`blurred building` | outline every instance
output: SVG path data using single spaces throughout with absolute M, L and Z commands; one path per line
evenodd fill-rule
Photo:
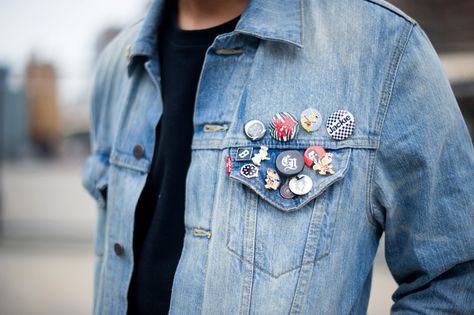
M 40 62 L 33 56 L 30 60 L 27 66 L 25 76 L 25 84 L 30 121 L 30 137 L 36 153 L 46 157 L 56 155 L 58 151 L 58 147 L 61 135 L 61 129 L 59 107 L 57 96 L 56 71 L 52 64 Z
M 429 37 L 440 56 L 451 83 L 452 87 L 469 128 L 474 139 L 474 0 L 388 0 L 414 18 L 422 27 Z
M 0 159 L 12 159 L 19 158 L 27 150 L 28 136 L 28 116 L 25 93 L 23 89 L 13 90 L 9 87 L 8 80 L 9 72 L 7 67 L 0 67 Z
M 420 23 L 422 27 L 427 33 L 439 52 L 468 51 L 474 52 L 474 1 L 470 0 L 388 0 L 406 12 Z
M 91 147 L 90 142 L 90 113 L 91 91 L 94 76 L 92 73 L 88 75 L 87 84 L 83 85 L 81 95 L 75 105 L 61 107 L 60 119 L 62 127 L 61 130 L 61 143 L 59 151 L 59 156 L 63 159 L 82 161 L 90 152 Z M 109 26 L 99 32 L 95 40 L 94 55 L 94 63 L 90 65 L 92 70 L 94 70 L 99 56 L 102 51 L 112 39 L 120 33 L 121 27 Z

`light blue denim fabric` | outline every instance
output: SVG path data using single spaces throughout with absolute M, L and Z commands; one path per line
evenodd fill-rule
M 474 150 L 466 127 L 437 55 L 426 36 L 415 21 L 383 1 L 351 0 L 251 0 L 233 32 L 219 35 L 207 52 L 199 83 L 194 116 L 195 131 L 192 144 L 192 160 L 186 180 L 185 241 L 173 285 L 170 314 L 365 314 L 369 297 L 373 262 L 381 234 L 385 233 L 386 258 L 391 271 L 399 286 L 393 297 L 395 314 L 474 314 L 474 172 Z M 155 127 L 162 113 L 159 66 L 155 48 L 162 1 L 155 1 L 145 19 L 121 33 L 102 54 L 97 71 L 92 102 L 92 135 L 93 151 L 84 166 L 83 183 L 98 202 L 99 216 L 97 233 L 94 314 L 126 314 L 127 292 L 133 268 L 132 238 L 135 207 L 150 168 L 155 140 Z M 334 155 L 334 175 L 322 176 L 306 167 L 304 173 L 312 178 L 314 185 L 309 194 L 289 200 L 281 198 L 278 192 L 263 189 L 263 166 L 259 178 L 247 179 L 238 172 L 243 162 L 235 161 L 237 147 L 252 147 L 257 151 L 262 144 L 268 146 L 271 160 L 264 165 L 270 166 L 280 151 L 291 149 L 303 152 L 309 145 L 321 145 Z M 250 119 L 259 119 L 267 123 L 277 111 L 288 111 L 297 116 L 308 107 L 318 108 L 324 119 L 339 108 L 350 111 L 355 116 L 355 133 L 344 141 L 334 141 L 323 128 L 314 133 L 300 132 L 295 141 L 279 143 L 268 134 L 261 141 L 251 142 L 243 134 L 243 124 Z M 137 143 L 145 148 L 145 156 L 136 159 L 132 150 Z M 114 243 L 124 246 L 123 256 L 114 254 Z M 226 173 L 227 155 L 232 158 L 232 172 Z M 229 126 L 210 133 L 207 125 Z M 125 57 L 130 44 L 130 58 Z

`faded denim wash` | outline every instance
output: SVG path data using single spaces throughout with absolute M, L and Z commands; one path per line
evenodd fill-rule
M 474 314 L 474 180 L 474 151 L 467 129 L 436 53 L 419 25 L 397 9 L 380 0 L 251 0 L 233 32 L 219 35 L 207 51 L 195 101 L 192 159 L 186 180 L 186 198 L 184 246 L 173 283 L 170 314 L 365 314 L 369 298 L 373 261 L 381 235 L 385 233 L 386 260 L 399 287 L 394 294 L 393 314 Z M 155 128 L 162 113 L 159 67 L 156 45 L 162 2 L 154 0 L 146 18 L 122 32 L 105 50 L 98 65 L 92 99 L 92 137 L 93 151 L 84 166 L 83 183 L 97 201 L 99 214 L 96 243 L 94 314 L 126 314 L 127 292 L 133 268 L 133 227 L 135 207 L 150 168 L 155 140 Z M 321 145 L 334 155 L 334 175 L 322 176 L 306 167 L 304 173 L 312 178 L 314 185 L 309 194 L 289 200 L 263 188 L 263 177 L 248 180 L 239 173 L 240 162 L 235 161 L 237 147 L 253 147 L 256 151 L 262 145 L 268 145 L 272 164 L 279 151 L 291 149 L 303 152 L 309 145 Z M 251 142 L 243 134 L 243 124 L 252 118 L 268 122 L 276 111 L 288 111 L 297 116 L 308 107 L 317 107 L 325 119 L 335 110 L 346 109 L 354 115 L 356 125 L 354 135 L 343 141 L 334 141 L 323 128 L 315 133 L 300 132 L 295 141 L 279 143 L 268 134 L 261 141 Z M 145 156 L 136 158 L 133 153 L 135 145 L 144 146 Z M 122 244 L 124 251 L 120 257 L 114 253 L 114 243 Z M 233 166 L 230 175 L 226 171 L 226 157 L 231 156 Z

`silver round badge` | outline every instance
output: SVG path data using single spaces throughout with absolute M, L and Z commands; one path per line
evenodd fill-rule
M 247 122 L 244 127 L 244 132 L 247 137 L 251 140 L 254 141 L 261 140 L 264 136 L 266 132 L 266 129 L 264 123 L 259 120 L 254 119 Z
M 313 186 L 313 182 L 311 178 L 310 177 L 306 175 L 300 174 L 292 178 L 289 182 L 289 190 L 296 195 L 304 195 L 310 192 Z

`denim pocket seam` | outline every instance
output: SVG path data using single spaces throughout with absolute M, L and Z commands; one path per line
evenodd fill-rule
M 230 208 L 227 216 L 226 229 L 226 237 L 225 246 L 227 250 L 238 258 L 243 262 L 253 266 L 259 270 L 272 278 L 277 279 L 285 274 L 290 273 L 300 268 L 305 265 L 312 264 L 317 260 L 314 258 L 308 261 L 302 263 L 297 266 L 285 271 L 278 274 L 274 274 L 268 271 L 262 266 L 258 263 L 255 263 L 245 257 L 230 246 L 230 226 L 229 228 L 231 217 L 231 210 Z M 249 196 L 246 196 L 246 208 L 250 201 L 248 201 L 252 198 L 260 198 L 254 192 L 248 191 Z M 237 182 L 235 181 L 231 181 L 231 186 L 229 190 L 231 191 L 236 186 Z M 310 226 L 307 233 L 306 240 L 308 235 L 312 231 L 312 226 Z M 312 210 L 314 212 L 314 206 Z
M 313 264 L 321 259 L 327 255 L 327 254 L 319 258 L 314 254 L 312 259 L 306 261 L 302 260 L 300 264 L 277 274 L 272 273 L 267 270 L 262 265 L 257 262 L 253 262 L 242 254 L 238 253 L 235 249 L 231 247 L 230 242 L 230 229 L 231 209 L 230 209 L 227 216 L 226 229 L 226 241 L 225 243 L 226 249 L 243 262 L 253 266 L 260 271 L 274 279 L 277 279 L 284 275 L 292 272 L 299 269 L 304 266 Z M 307 241 L 309 234 L 313 232 L 317 235 L 321 228 L 322 221 L 317 221 L 313 219 L 315 215 L 315 211 L 317 211 L 317 208 L 314 204 L 311 208 L 311 220 L 310 225 L 306 234 L 305 240 Z M 249 204 L 249 199 L 254 198 L 256 199 L 260 197 L 250 190 L 248 193 L 250 195 L 246 199 L 246 204 Z M 230 189 L 230 190 L 238 183 L 233 180 Z M 310 244 L 305 244 L 304 250 L 306 250 Z M 314 202 L 314 199 L 310 200 Z M 317 245 L 317 238 L 316 240 L 315 240 Z M 323 193 L 326 191 L 324 189 Z
M 316 254 L 315 261 L 320 261 L 324 258 L 330 255 L 332 246 L 333 238 L 335 232 L 337 220 L 341 208 L 342 192 L 342 188 L 338 193 L 339 195 L 337 199 L 336 206 L 336 208 L 333 214 L 334 218 L 330 227 L 329 236 L 326 240 L 327 241 L 327 245 L 326 247 L 319 257 Z M 320 225 L 322 225 L 322 221 L 321 220 Z

